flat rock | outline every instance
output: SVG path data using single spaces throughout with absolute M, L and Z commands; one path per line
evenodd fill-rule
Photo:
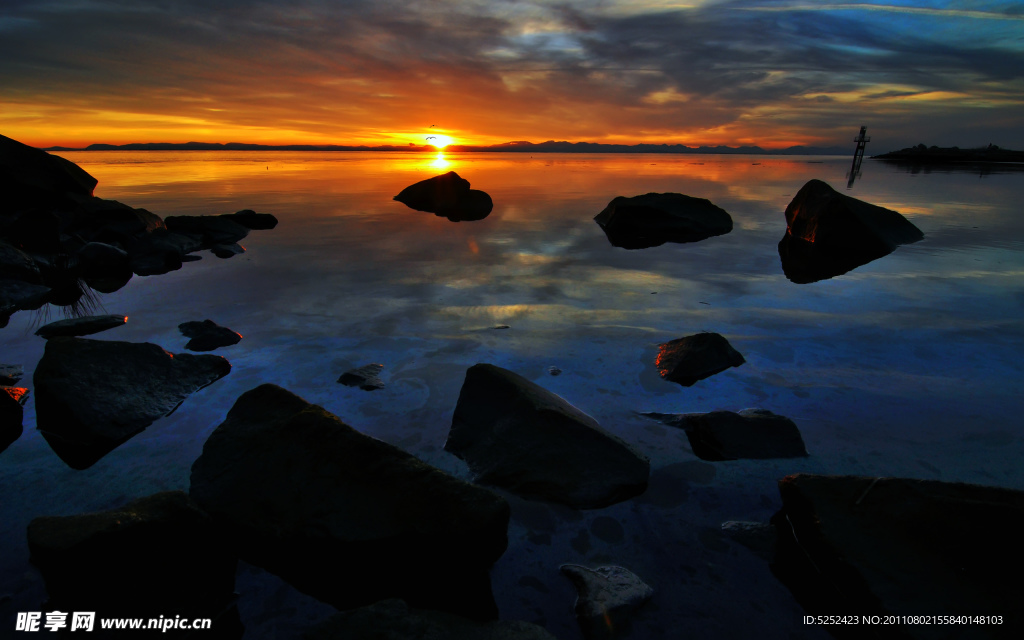
M 726 338 L 716 333 L 704 332 L 674 340 L 661 345 L 655 363 L 662 378 L 686 386 L 691 386 L 698 381 L 719 373 L 731 367 L 737 367 L 745 362 L 743 356 L 730 345 Z
M 23 431 L 23 407 L 28 397 L 28 388 L 0 387 L 0 453 L 5 450 L 20 437 Z
M 491 212 L 493 205 L 491 198 L 486 192 L 470 189 L 470 183 L 451 170 L 450 172 L 421 181 L 403 189 L 394 199 L 415 210 L 430 212 L 447 218 L 452 221 L 470 221 L 483 219 Z
M 97 333 L 126 324 L 128 316 L 120 315 L 102 315 L 100 316 L 87 316 L 56 321 L 43 326 L 36 331 L 35 335 L 48 339 L 58 336 L 83 336 Z
M 391 445 L 359 433 L 332 414 L 275 385 L 266 384 L 244 393 L 210 437 L 192 468 L 190 496 L 232 535 L 243 559 L 279 575 L 300 590 L 344 610 L 397 596 L 414 606 L 442 610 L 477 619 L 494 619 L 497 615 L 487 571 L 507 547 L 508 503 L 493 492 L 454 478 Z
M 229 373 L 231 365 L 223 357 L 211 355 L 171 354 L 154 344 L 95 340 L 71 337 L 56 337 L 47 341 L 44 353 L 34 373 L 37 426 L 57 454 L 72 468 L 86 469 L 130 437 L 144 429 L 156 419 L 173 411 L 186 397 Z
M 957 626 L 957 632 L 939 636 L 934 625 L 901 625 L 897 628 L 872 627 L 883 638 L 926 638 L 949 637 L 1020 638 L 1024 623 L 1020 615 L 1024 584 L 1018 579 L 1024 569 L 1020 525 L 1024 520 L 1024 492 L 1001 488 L 925 480 L 796 474 L 778 481 L 784 507 L 772 520 L 780 536 L 773 571 L 788 586 L 810 615 L 847 611 L 862 615 L 923 615 L 922 611 L 971 616 L 1002 615 L 1003 625 Z
M 736 412 L 721 410 L 704 413 L 670 414 L 647 413 L 643 414 L 668 425 L 684 429 L 695 455 L 704 460 L 717 461 L 744 459 L 763 459 L 800 457 L 808 455 L 800 433 L 795 423 L 790 419 L 763 409 L 751 408 Z
M 579 508 L 601 508 L 641 494 L 646 489 L 650 468 L 649 460 L 619 438 L 603 430 L 594 419 L 551 392 L 515 373 L 490 364 L 476 364 L 467 371 L 444 448 L 467 462 L 476 482 L 497 486 L 524 497 L 552 501 Z
M 178 328 L 182 334 L 191 339 L 184 348 L 194 351 L 211 351 L 220 347 L 237 344 L 242 339 L 242 335 L 227 328 L 219 325 L 208 319 L 203 321 L 192 321 L 179 324 Z
M 263 213 L 257 213 L 252 210 L 247 209 L 230 214 L 222 214 L 221 216 L 252 230 L 267 230 L 274 229 L 278 223 L 277 218 L 271 214 Z
M 871 255 L 885 255 L 900 245 L 915 242 L 923 238 L 923 233 L 898 212 L 865 202 L 838 192 L 821 180 L 810 180 L 801 188 L 786 209 L 787 235 L 813 245 L 816 251 L 840 251 L 864 253 Z
M 347 386 L 357 386 L 364 390 L 370 391 L 382 388 L 386 385 L 378 376 L 384 367 L 382 364 L 372 363 L 347 371 L 340 376 L 337 382 Z
M 557 640 L 541 627 L 527 622 L 503 620 L 489 621 L 476 621 L 444 612 L 409 608 L 405 602 L 399 599 L 389 599 L 349 611 L 339 612 L 304 635 L 305 640 L 443 640 Z
M 138 617 L 187 615 L 191 617 L 212 617 L 233 599 L 237 560 L 219 536 L 212 521 L 181 491 L 170 491 L 135 500 L 119 508 L 103 512 L 68 516 L 36 518 L 29 523 L 27 534 L 31 561 L 40 571 L 50 597 L 49 608 L 63 610 L 95 610 Z
M 629 249 L 635 249 L 659 246 L 666 242 L 687 243 L 729 233 L 734 225 L 728 213 L 708 200 L 675 193 L 649 193 L 632 197 L 617 196 L 593 219 L 601 226 L 613 246 Z
M 570 579 L 578 592 L 574 610 L 584 636 L 588 638 L 608 638 L 619 637 L 624 627 L 628 627 L 630 615 L 652 597 L 654 590 L 631 571 L 619 566 L 603 566 L 592 569 L 579 565 L 565 564 L 560 566 L 560 571 Z
M 0 385 L 5 386 L 10 386 L 16 384 L 24 375 L 24 370 L 23 365 L 17 364 L 0 364 Z
M 204 216 L 170 216 L 164 219 L 164 223 L 169 231 L 201 236 L 202 245 L 227 244 L 235 243 L 243 239 L 248 235 L 250 228 L 236 220 L 224 215 Z

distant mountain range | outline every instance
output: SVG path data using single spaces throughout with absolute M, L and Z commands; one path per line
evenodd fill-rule
M 690 147 L 679 144 L 643 144 L 629 145 L 582 142 L 550 141 L 539 143 L 517 141 L 487 146 L 467 145 L 450 145 L 444 149 L 450 152 L 517 152 L 540 153 L 662 153 L 685 154 L 760 154 L 783 155 L 850 155 L 852 150 L 844 147 L 819 147 L 795 146 L 784 149 L 766 149 L 756 146 L 708 146 Z M 132 143 L 120 145 L 102 144 L 92 144 L 84 148 L 53 147 L 44 150 L 49 151 L 95 151 L 114 150 L 137 151 L 204 151 L 208 150 L 245 151 L 251 150 L 318 151 L 437 151 L 433 146 L 409 144 L 405 146 L 391 145 L 361 146 L 339 145 L 267 145 L 263 144 L 186 142 L 188 143 Z

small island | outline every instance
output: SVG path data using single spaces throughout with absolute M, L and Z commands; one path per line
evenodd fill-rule
M 1024 151 L 1018 151 L 1001 148 L 992 144 L 983 147 L 968 149 L 961 149 L 957 147 L 942 147 L 919 145 L 872 157 L 878 159 L 903 163 L 924 164 L 975 163 L 1024 163 Z

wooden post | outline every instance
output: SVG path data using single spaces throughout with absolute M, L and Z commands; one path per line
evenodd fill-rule
M 864 155 L 866 144 L 871 139 L 866 134 L 866 126 L 861 126 L 859 134 L 854 140 L 857 144 L 854 155 L 851 170 L 847 178 L 849 178 L 847 188 L 851 188 L 854 183 L 856 178 L 860 175 L 860 167 Z

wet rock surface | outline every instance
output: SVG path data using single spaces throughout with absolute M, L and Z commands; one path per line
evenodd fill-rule
M 490 364 L 476 364 L 467 371 L 444 449 L 467 461 L 476 482 L 497 486 L 524 497 L 552 501 L 580 508 L 601 508 L 633 497 L 645 491 L 650 470 L 650 462 L 621 439 L 603 430 L 595 420 L 561 398 L 517 374 Z
M 372 363 L 347 371 L 340 376 L 337 382 L 347 386 L 356 386 L 364 390 L 370 391 L 383 388 L 386 384 L 378 377 L 384 367 L 382 364 Z
M 135 500 L 110 511 L 68 516 L 36 518 L 29 523 L 27 534 L 31 560 L 41 573 L 50 598 L 46 610 L 105 612 L 97 615 L 124 615 L 134 617 L 215 617 L 233 601 L 237 560 L 217 532 L 211 520 L 182 491 L 170 491 Z M 216 637 L 228 637 L 222 620 L 215 620 Z
M 470 221 L 481 220 L 489 215 L 493 207 L 491 197 L 484 191 L 470 189 L 470 183 L 451 170 L 450 172 L 421 181 L 403 189 L 394 199 L 415 210 L 430 212 L 453 221 Z
M 686 386 L 691 386 L 697 382 L 730 368 L 742 365 L 745 361 L 742 355 L 731 346 L 726 338 L 716 333 L 705 332 L 670 341 L 661 345 L 655 363 L 662 378 Z
M 651 598 L 655 591 L 635 574 L 621 566 L 603 566 L 592 569 L 579 565 L 565 564 L 560 566 L 560 571 L 570 579 L 578 592 L 574 610 L 584 636 L 589 639 L 608 639 L 622 636 L 628 631 L 631 614 Z
M 305 634 L 303 640 L 408 640 L 414 638 L 418 640 L 556 640 L 553 636 L 541 627 L 527 622 L 503 620 L 489 621 L 476 621 L 448 613 L 410 608 L 405 602 L 399 599 L 388 599 L 357 609 L 338 613 Z
M 642 414 L 668 425 L 684 429 L 695 455 L 704 460 L 717 461 L 744 459 L 764 459 L 802 457 L 808 455 L 798 428 L 792 420 L 763 409 L 751 408 L 736 412 L 718 410 L 706 413 L 671 414 L 647 413 Z
M 170 354 L 155 344 L 96 340 L 72 337 L 56 337 L 47 341 L 44 354 L 34 373 L 37 426 L 56 453 L 72 468 L 85 469 L 123 442 L 173 410 L 190 394 L 210 384 L 230 372 L 230 364 L 223 357 L 210 355 Z
M 124 325 L 127 321 L 127 316 L 121 315 L 103 315 L 99 316 L 88 316 L 57 321 L 43 326 L 36 331 L 35 335 L 48 339 L 59 336 L 83 336 L 93 334 Z
M 1020 522 L 1024 522 L 1024 491 L 927 480 L 796 474 L 778 481 L 784 508 L 772 519 L 779 537 L 773 570 L 811 615 L 834 611 L 856 611 L 860 615 L 920 615 L 927 610 L 1003 616 L 1004 624 L 965 629 L 957 637 L 1016 638 L 1024 626 L 1019 614 L 1024 588 L 1017 578 L 1024 569 L 1024 555 L 1020 550 Z M 883 638 L 934 638 L 936 628 L 926 625 L 902 625 L 898 627 L 872 627 Z
M 629 249 L 637 249 L 659 246 L 667 242 L 687 243 L 729 233 L 733 226 L 732 219 L 727 212 L 706 199 L 692 197 L 677 193 L 650 193 L 631 197 L 617 196 L 593 219 L 601 226 L 613 246 Z
M 179 331 L 186 337 L 191 338 L 184 348 L 193 351 L 211 351 L 221 347 L 237 344 L 242 339 L 241 335 L 226 327 L 218 325 L 210 319 L 202 321 L 192 321 L 179 324 Z
M 5 450 L 23 434 L 23 406 L 28 398 L 28 388 L 9 387 L 0 387 L 0 453 Z
M 328 412 L 275 385 L 266 384 L 244 393 L 207 441 L 192 469 L 190 496 L 228 532 L 243 559 L 279 575 L 300 590 L 342 609 L 366 605 L 384 598 L 400 597 L 414 606 L 442 610 L 476 619 L 494 619 L 497 615 L 487 570 L 506 551 L 509 504 L 491 491 L 454 478 L 395 447 L 361 434 Z

